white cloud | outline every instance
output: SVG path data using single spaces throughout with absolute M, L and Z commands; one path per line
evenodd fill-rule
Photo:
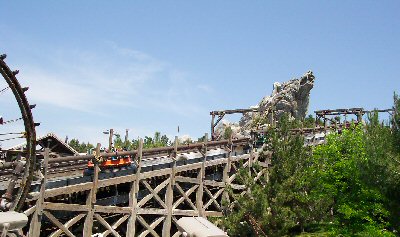
M 51 65 L 44 66 L 35 64 L 25 67 L 21 74 L 25 78 L 32 78 L 31 85 L 31 98 L 38 103 L 43 103 L 74 110 L 93 112 L 101 107 L 129 107 L 134 108 L 153 107 L 172 110 L 182 115 L 188 115 L 194 113 L 199 113 L 202 109 L 194 98 L 200 95 L 198 88 L 209 93 L 210 89 L 207 85 L 193 86 L 186 73 L 170 65 L 140 51 L 119 47 L 113 43 L 109 43 L 102 52 L 59 50 L 47 57 L 52 58 Z
M 43 124 L 38 129 L 38 135 L 53 132 L 63 138 L 67 135 L 71 138 L 77 138 L 82 141 L 107 143 L 107 137 L 100 132 L 111 127 L 120 132 L 129 127 L 133 137 L 152 135 L 157 130 L 169 134 L 174 133 L 176 123 L 186 127 L 186 133 L 190 130 L 184 122 L 189 121 L 197 126 L 208 112 L 205 108 L 204 97 L 213 90 L 210 86 L 197 82 L 191 74 L 169 63 L 137 50 L 120 47 L 114 43 L 109 42 L 104 45 L 101 51 L 93 49 L 53 49 L 42 46 L 39 51 L 34 48 L 26 48 L 26 53 L 24 57 L 19 57 L 20 66 L 13 63 L 15 67 L 21 69 L 18 77 L 23 85 L 29 86 L 28 99 L 31 103 L 39 104 L 33 112 L 35 119 Z M 11 109 L 3 107 L 4 111 L 3 116 L 10 115 Z

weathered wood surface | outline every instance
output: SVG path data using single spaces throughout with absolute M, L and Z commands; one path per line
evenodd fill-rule
M 90 236 L 96 233 L 100 233 L 104 236 L 178 236 L 177 229 L 174 223 L 182 216 L 221 216 L 224 209 L 223 200 L 232 201 L 233 199 L 226 190 L 227 185 L 240 193 L 245 192 L 245 187 L 236 181 L 237 176 L 236 171 L 241 167 L 246 169 L 253 175 L 254 180 L 258 180 L 264 175 L 268 174 L 268 160 L 259 161 L 260 155 L 253 149 L 247 154 L 233 156 L 233 147 L 231 142 L 224 146 L 228 156 L 212 160 L 207 160 L 207 142 L 205 142 L 200 150 L 203 155 L 199 163 L 176 166 L 176 160 L 177 142 L 169 157 L 173 159 L 173 165 L 168 168 L 152 171 L 142 172 L 142 154 L 143 141 L 140 140 L 137 159 L 137 173 L 129 175 L 99 180 L 99 169 L 95 168 L 93 182 L 79 184 L 44 190 L 39 193 L 33 193 L 36 197 L 36 205 L 26 211 L 30 214 L 42 211 L 50 222 L 53 229 L 51 233 L 45 232 L 50 236 Z M 111 205 L 106 206 L 99 203 L 97 196 L 102 190 L 115 187 L 123 184 L 129 186 L 127 203 L 119 206 Z M 86 194 L 86 203 L 73 203 L 71 199 L 66 200 L 57 198 L 77 194 Z M 217 170 L 222 173 L 221 178 L 216 180 L 206 179 L 206 175 L 212 175 Z M 44 233 L 35 219 L 36 226 L 33 222 L 30 229 L 36 233 Z M 258 161 L 262 170 L 257 171 L 252 167 Z M 60 213 L 68 214 L 68 219 L 60 219 Z M 146 191 L 145 195 L 139 196 L 139 191 Z

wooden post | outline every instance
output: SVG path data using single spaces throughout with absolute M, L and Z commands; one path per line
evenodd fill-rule
M 143 138 L 139 139 L 138 156 L 138 166 L 135 180 L 131 186 L 131 189 L 129 195 L 129 205 L 131 212 L 128 222 L 127 232 L 127 236 L 135 236 L 136 231 L 137 207 L 138 196 L 140 177 L 142 163 L 143 147 Z
M 215 115 L 216 114 L 212 113 L 211 126 L 211 140 L 214 140 L 214 136 L 215 124 L 214 126 Z
M 359 110 L 359 112 L 357 112 L 357 120 L 360 124 L 362 121 L 362 114 Z
M 167 209 L 167 214 L 164 223 L 162 232 L 162 236 L 169 237 L 170 235 L 172 219 L 172 215 L 173 197 L 173 191 L 175 184 L 175 177 L 176 161 L 178 142 L 178 137 L 176 136 L 175 135 L 174 150 L 173 154 L 171 154 L 171 158 L 173 159 L 173 164 L 171 170 L 170 179 L 167 188 L 165 196 L 165 201 Z
M 49 152 L 50 148 L 45 148 L 44 154 L 43 167 L 43 173 L 40 173 L 42 177 L 40 190 L 39 197 L 36 203 L 36 207 L 35 212 L 32 218 L 29 232 L 29 236 L 38 236 L 40 235 L 41 223 L 43 212 L 43 205 L 44 201 L 45 189 L 47 181 L 47 172 L 48 168 Z
M 112 129 L 110 129 L 109 134 L 109 149 L 110 153 L 113 145 L 113 138 L 114 130 Z
M 254 149 L 252 141 L 250 139 L 250 156 L 248 161 L 249 163 L 248 162 L 249 172 L 250 177 L 251 175 L 251 169 L 253 165 L 253 163 Z
M 199 185 L 196 195 L 196 204 L 199 214 L 199 216 L 204 216 L 203 203 L 204 184 L 205 172 L 205 166 L 207 155 L 207 147 L 208 137 L 208 133 L 206 133 L 205 136 L 203 148 L 201 152 L 202 152 L 203 158 L 202 165 L 200 171 L 197 176 L 197 180 Z
M 92 234 L 93 221 L 94 211 L 94 206 L 96 202 L 96 198 L 98 183 L 98 177 L 100 169 L 99 170 L 98 162 L 93 162 L 94 164 L 94 170 L 93 183 L 92 188 L 87 198 L 86 203 L 88 210 L 88 212 L 85 220 L 83 232 L 83 236 L 91 236 Z M 97 143 L 96 150 L 96 155 L 97 157 L 100 153 L 100 143 Z
M 124 144 L 126 148 L 128 147 L 128 143 L 129 129 L 126 129 L 125 133 L 125 137 Z
M 223 197 L 223 202 L 227 203 L 230 201 L 228 192 L 225 190 L 230 186 L 229 177 L 231 169 L 231 157 L 233 148 L 232 143 L 232 134 L 229 138 L 229 141 L 227 145 L 228 155 L 228 160 L 226 164 L 225 165 L 223 172 L 223 181 L 225 185 L 223 194 L 222 199 Z M 224 212 L 225 210 L 226 212 L 229 205 L 224 205 L 223 208 Z

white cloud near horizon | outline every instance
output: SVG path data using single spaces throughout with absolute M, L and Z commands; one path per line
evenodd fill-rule
M 171 110 L 183 116 L 195 113 L 201 113 L 202 109 L 200 105 L 196 103 L 195 96 L 205 92 L 210 94 L 213 90 L 207 85 L 198 85 L 189 79 L 186 73 L 172 66 L 145 53 L 136 50 L 118 47 L 115 43 L 107 43 L 103 52 L 59 50 L 46 57 L 51 59 L 51 65 L 30 65 L 24 66 L 21 76 L 32 79 L 30 83 L 30 96 L 33 101 L 63 108 L 84 112 L 95 113 L 106 107 L 122 107 L 135 108 L 152 107 Z
M 102 51 L 94 48 L 86 49 L 77 49 L 41 47 L 40 51 L 35 48 L 28 48 L 25 57 L 16 62 L 10 62 L 13 66 L 21 68 L 18 77 L 23 84 L 30 87 L 27 95 L 30 103 L 39 104 L 33 113 L 35 118 L 43 124 L 37 130 L 38 135 L 54 132 L 63 139 L 67 134 L 70 139 L 77 138 L 82 141 L 88 141 L 94 143 L 99 141 L 103 143 L 107 140 L 101 133 L 102 129 L 112 127 L 120 132 L 130 127 L 133 136 L 153 135 L 157 130 L 167 134 L 173 134 L 177 125 L 181 125 L 182 121 L 197 121 L 201 117 L 207 116 L 208 110 L 202 98 L 207 94 L 214 93 L 210 86 L 197 82 L 190 73 L 155 57 L 137 50 L 121 47 L 111 42 L 107 42 L 102 45 Z M 143 117 L 138 115 L 148 113 Z

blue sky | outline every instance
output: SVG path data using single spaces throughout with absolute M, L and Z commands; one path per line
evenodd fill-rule
M 210 110 L 242 108 L 257 104 L 260 99 L 271 92 L 273 82 L 278 81 L 282 82 L 302 75 L 311 69 L 317 78 L 311 96 L 309 112 L 319 109 L 353 107 L 376 108 L 391 107 L 393 91 L 400 91 L 399 65 L 400 47 L 400 1 L 173 1 L 0 1 L 1 20 L 0 25 L 0 52 L 8 54 L 7 62 L 11 67 L 21 69 L 18 77 L 23 84 L 30 86 L 28 97 L 31 102 L 38 105 L 34 112 L 35 120 L 43 123 L 38 129 L 38 135 L 54 132 L 61 137 L 78 138 L 85 141 L 106 143 L 106 136 L 101 132 L 111 127 L 122 134 L 127 127 L 133 137 L 151 135 L 157 130 L 170 136 L 176 135 L 177 126 L 180 125 L 180 135 L 187 134 L 196 138 L 209 131 Z M 7 98 L 3 95 L 2 116 L 13 113 L 11 107 L 4 104 Z

